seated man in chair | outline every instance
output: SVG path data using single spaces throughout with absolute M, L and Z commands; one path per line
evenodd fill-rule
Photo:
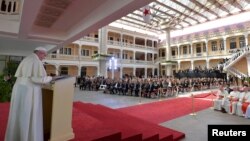
M 224 85 L 222 83 L 219 88 L 219 91 L 217 93 L 217 97 L 214 101 L 214 109 L 217 110 L 221 110 L 219 111 L 223 110 L 223 112 L 225 112 L 224 105 L 227 95 L 228 97 L 228 92 L 224 89 Z

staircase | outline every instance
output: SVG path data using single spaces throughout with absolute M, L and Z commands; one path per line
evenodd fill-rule
M 236 51 L 232 54 L 231 58 L 226 61 L 223 65 L 223 69 L 228 72 L 237 77 L 241 79 L 244 77 L 247 77 L 247 75 L 241 72 L 235 68 L 233 67 L 232 66 L 238 62 L 243 58 L 247 56 L 250 52 L 250 47 L 246 46 L 248 47 L 241 48 Z
M 185 137 L 185 134 L 165 127 L 160 126 L 156 124 L 146 121 L 124 113 L 101 105 L 92 104 L 88 103 L 74 102 L 74 109 L 85 116 L 79 116 L 79 118 L 84 118 L 85 124 L 81 126 L 77 125 L 78 126 L 72 127 L 76 130 L 81 130 L 80 133 L 85 134 L 82 138 L 77 135 L 74 141 L 83 139 L 87 141 L 89 140 L 100 141 L 177 141 Z
M 231 58 L 227 60 L 224 64 L 224 69 L 226 70 L 231 66 L 238 62 L 241 58 L 245 57 L 246 55 L 250 53 L 250 47 L 246 47 L 239 49 L 234 53 L 232 54 Z
M 233 67 L 229 67 L 227 70 L 228 72 L 241 79 L 244 77 L 245 77 L 246 79 L 247 75 L 239 71 Z

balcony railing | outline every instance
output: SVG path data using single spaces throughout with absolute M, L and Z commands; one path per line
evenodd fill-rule
M 81 38 L 81 40 L 89 42 L 93 42 L 98 43 L 99 41 L 99 39 L 94 37 L 84 36 L 85 37 Z
M 117 41 L 109 40 L 107 42 L 108 45 L 116 45 L 120 47 L 122 45 L 121 42 Z
M 72 55 L 58 54 L 48 54 L 46 58 L 47 59 L 51 60 L 49 59 L 54 60 L 78 60 L 79 58 L 79 56 L 77 55 Z
M 122 46 L 127 47 L 134 47 L 134 44 L 122 42 L 122 44 L 121 42 Z
M 183 54 L 185 55 L 180 55 L 180 58 L 191 58 L 193 56 L 190 54 Z
M 207 53 L 206 52 L 202 52 L 200 53 L 196 53 L 195 52 L 194 57 L 203 57 L 207 55 Z
M 245 47 L 243 48 L 238 48 L 237 50 L 233 50 L 233 53 L 230 59 L 227 60 L 224 64 L 224 68 L 228 68 L 230 66 L 235 63 L 235 61 L 242 57 L 242 56 L 246 56 L 245 55 L 250 53 L 250 47 Z
M 80 59 L 82 61 L 96 61 L 94 60 L 93 60 L 91 56 L 81 56 Z

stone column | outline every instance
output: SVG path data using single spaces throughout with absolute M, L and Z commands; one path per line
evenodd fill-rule
M 133 67 L 133 75 L 136 76 L 136 69 L 137 68 Z
M 206 66 L 208 70 L 210 66 L 209 63 L 210 60 L 208 58 L 206 61 Z
M 172 56 L 171 58 L 171 52 L 170 37 L 170 28 L 166 28 L 165 32 L 166 30 L 166 61 L 171 61 Z M 172 76 L 172 64 L 167 64 L 166 67 L 165 71 L 166 69 L 166 75 L 168 76 Z
M 97 51 L 101 54 L 107 54 L 107 27 L 102 27 L 104 28 L 99 29 L 99 51 Z M 106 64 L 107 60 L 99 60 L 99 73 L 100 75 L 105 77 L 106 79 L 107 75 L 107 68 Z
M 177 46 L 178 56 L 178 60 L 180 57 L 180 45 Z
M 123 71 L 123 67 L 121 65 L 120 67 L 120 78 L 122 78 Z
M 178 70 L 180 70 L 181 65 L 181 61 L 178 61 Z
M 80 42 L 78 50 L 78 57 L 80 61 L 81 59 L 81 48 L 82 44 Z
M 191 70 L 194 70 L 194 62 L 195 61 L 191 60 Z
M 81 74 L 81 65 L 79 63 L 78 68 L 78 76 L 82 75 Z
M 206 50 L 206 56 L 208 56 L 208 40 L 203 41 L 205 42 Z
M 227 51 L 227 50 L 226 37 L 223 37 L 224 50 L 226 54 L 228 54 Z
M 60 75 L 59 74 L 59 65 L 55 65 L 56 71 L 56 76 Z
M 192 42 L 190 42 L 190 47 L 191 53 L 191 57 L 193 57 L 193 49 Z
M 245 38 L 245 42 L 247 48 L 248 45 L 248 34 L 245 34 L 244 36 Z
M 137 52 L 133 51 L 133 60 L 135 61 L 133 61 L 135 64 L 136 57 L 136 53 Z

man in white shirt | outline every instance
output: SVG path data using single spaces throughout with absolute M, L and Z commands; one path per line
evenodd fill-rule
M 246 111 L 246 109 L 248 105 L 249 102 L 250 104 L 250 92 L 248 90 L 250 89 L 246 86 L 244 86 L 244 91 L 240 98 L 239 97 L 239 102 L 237 102 L 236 107 L 236 115 L 240 116 L 244 116 L 244 115 Z
M 228 93 L 224 88 L 223 84 L 222 83 L 219 87 L 219 91 L 217 93 L 217 97 L 214 101 L 214 109 L 216 110 L 220 110 L 224 109 L 224 105 L 227 95 L 228 97 Z
M 236 106 L 235 108 L 237 101 L 238 103 L 240 92 L 238 91 L 238 87 L 234 86 L 236 87 L 233 87 L 233 91 L 231 91 L 229 95 L 227 97 L 224 104 L 225 111 L 230 114 L 235 114 L 235 112 Z
M 17 77 L 14 87 L 13 86 L 11 101 L 9 116 L 5 137 L 5 141 L 44 141 L 43 132 L 43 123 L 42 102 L 42 95 L 41 88 L 42 84 L 49 83 L 53 78 L 47 75 L 43 65 L 42 60 L 46 57 L 47 53 L 46 49 L 42 47 L 37 47 L 32 54 L 26 57 L 19 65 L 16 72 L 15 77 Z

